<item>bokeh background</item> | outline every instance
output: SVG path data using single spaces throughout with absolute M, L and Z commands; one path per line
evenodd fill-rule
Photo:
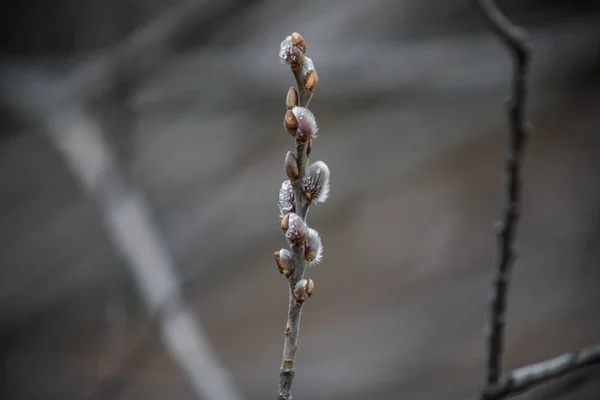
M 313 148 L 313 159 L 325 160 L 333 171 L 330 201 L 310 210 L 310 222 L 323 236 L 325 255 L 322 265 L 309 271 L 316 289 L 303 314 L 293 393 L 297 399 L 463 399 L 476 392 L 484 377 L 484 329 L 494 250 L 492 227 L 501 210 L 507 125 L 501 101 L 509 94 L 510 59 L 468 0 L 426 2 L 415 0 L 307 0 L 300 2 L 269 0 L 11 0 L 1 11 L 0 110 L 0 397 L 4 399 L 205 399 L 193 376 L 205 383 L 225 375 L 245 400 L 275 398 L 287 307 L 287 288 L 273 261 L 273 252 L 286 245 L 277 220 L 277 192 L 284 177 L 283 160 L 293 141 L 282 128 L 285 95 L 294 79 L 277 58 L 280 41 L 294 30 L 303 33 L 321 81 L 311 104 L 322 131 Z M 520 366 L 600 341 L 600 3 L 593 1 L 499 1 L 509 15 L 529 30 L 534 48 L 530 85 L 529 117 L 535 129 L 529 141 L 524 169 L 524 195 L 518 259 L 510 289 L 505 367 Z M 597 399 L 600 395 L 600 369 L 592 368 L 522 395 L 528 399 Z M 176 358 L 200 353 L 198 369 L 215 364 L 215 369 L 189 375 Z M 182 311 L 205 346 L 194 346 L 188 325 L 176 323 Z

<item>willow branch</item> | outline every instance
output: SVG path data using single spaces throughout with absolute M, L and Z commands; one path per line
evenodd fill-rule
M 290 250 L 282 249 L 275 254 L 279 271 L 288 278 L 289 290 L 289 300 L 283 353 L 278 385 L 278 400 L 292 400 L 291 387 L 295 372 L 295 362 L 302 310 L 305 301 L 312 293 L 314 284 L 312 280 L 303 278 L 309 265 L 320 261 L 322 251 L 320 238 L 317 232 L 306 225 L 307 213 L 312 202 L 323 202 L 327 197 L 329 181 L 329 168 L 322 162 L 317 162 L 309 166 L 308 164 L 312 141 L 316 136 L 318 129 L 313 115 L 307 108 L 318 80 L 312 60 L 304 55 L 306 48 L 303 38 L 297 33 L 293 33 L 281 43 L 280 59 L 291 66 L 298 88 L 292 87 L 288 92 L 286 103 L 287 109 L 284 124 L 289 133 L 296 138 L 296 154 L 288 152 L 285 162 L 285 169 L 289 179 L 282 184 L 279 197 L 279 206 L 282 219 L 282 227 L 290 244 Z

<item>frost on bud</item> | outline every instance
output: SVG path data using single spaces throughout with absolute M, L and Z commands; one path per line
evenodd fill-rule
M 295 136 L 299 126 L 299 123 L 295 116 L 295 115 L 292 110 L 288 110 L 285 115 L 284 121 L 284 125 L 289 134 L 293 136 Z
M 279 193 L 278 203 L 280 211 L 280 217 L 283 218 L 287 214 L 295 211 L 294 204 L 294 193 L 293 188 L 289 180 L 285 180 L 282 184 Z
M 285 235 L 290 244 L 295 247 L 298 248 L 302 247 L 304 244 L 308 234 L 308 229 L 305 223 L 302 218 L 298 215 L 294 213 L 290 213 L 286 215 L 287 219 L 287 224 L 288 228 Z
M 303 37 L 299 33 L 295 32 L 293 32 L 291 36 L 291 41 L 292 45 L 297 46 L 304 54 L 306 51 L 306 46 Z
M 305 87 L 309 92 L 313 93 L 314 90 L 318 82 L 318 77 L 316 71 L 317 70 L 311 70 L 304 78 Z
M 307 237 L 305 245 L 305 259 L 312 264 L 318 264 L 322 259 L 323 254 L 321 238 L 316 230 L 309 228 Z
M 291 87 L 288 91 L 286 99 L 286 106 L 288 110 L 290 110 L 294 107 L 298 105 L 298 93 L 296 88 L 295 87 Z
M 291 182 L 296 182 L 299 178 L 299 172 L 297 160 L 295 155 L 290 151 L 286 154 L 285 163 L 285 170 L 286 174 Z
M 302 107 L 295 107 L 291 110 L 297 122 L 296 139 L 300 142 L 305 142 L 312 138 L 317 137 L 318 127 L 314 116 L 311 111 L 306 108 Z
M 284 214 L 281 221 L 281 226 L 283 231 L 286 233 L 289 227 L 289 219 L 293 212 L 289 212 L 285 214 Z
M 277 264 L 278 270 L 283 275 L 288 279 L 292 274 L 292 269 L 291 254 L 287 249 L 282 249 L 274 253 L 274 256 Z
M 307 74 L 311 71 L 315 69 L 314 64 L 311 58 L 307 57 L 305 57 L 304 60 L 304 62 L 302 66 L 302 76 L 306 77 Z
M 302 180 L 302 188 L 306 197 L 309 202 L 322 203 L 326 201 L 328 197 L 330 188 L 330 171 L 327 165 L 321 161 L 317 161 L 308 167 Z
M 293 44 L 293 40 L 292 35 L 288 36 L 281 42 L 279 55 L 281 63 L 284 63 L 290 65 L 292 69 L 296 70 L 300 68 L 304 61 L 304 57 L 303 52 L 300 47 Z
M 294 295 L 298 303 L 303 303 L 307 298 L 311 296 L 314 290 L 314 282 L 310 279 L 301 279 L 296 285 L 294 291 Z
M 318 82 L 318 76 L 315 69 L 313 61 L 309 57 L 305 57 L 304 62 L 302 66 L 302 74 L 304 81 L 305 88 L 312 93 L 314 90 Z

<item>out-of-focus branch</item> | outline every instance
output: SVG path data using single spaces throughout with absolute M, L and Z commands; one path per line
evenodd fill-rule
M 585 349 L 561 355 L 552 359 L 518 368 L 506 374 L 502 375 L 496 383 L 485 388 L 482 395 L 486 399 L 499 399 L 509 397 L 520 393 L 535 386 L 546 382 L 553 379 L 561 377 L 569 373 L 575 372 L 592 365 L 600 364 L 600 345 L 596 345 Z
M 61 114 L 53 114 L 47 127 L 53 144 L 64 157 L 70 168 L 90 197 L 96 204 L 114 245 L 119 249 L 137 284 L 151 316 L 160 310 L 158 323 L 161 340 L 178 366 L 186 375 L 199 397 L 210 399 L 241 399 L 207 339 L 201 324 L 195 317 L 181 295 L 176 271 L 168 251 L 159 236 L 143 196 L 123 181 L 108 148 L 104 142 L 99 126 L 80 109 L 72 109 Z
M 487 91 L 494 90 L 503 83 L 498 74 L 499 67 L 498 52 L 491 47 L 492 40 L 491 35 L 452 35 L 414 42 L 409 41 L 398 45 L 380 43 L 376 46 L 368 46 L 361 43 L 351 43 L 343 44 L 348 51 L 336 53 L 336 57 L 328 57 L 324 48 L 315 49 L 318 71 L 328 71 L 328 85 L 322 87 L 320 94 L 341 104 L 364 97 L 402 92 L 412 103 L 417 99 L 442 91 L 465 90 L 473 87 L 475 78 L 479 89 Z M 235 88 L 246 87 L 257 79 L 265 83 L 260 88 L 269 96 L 276 96 L 278 90 L 277 84 L 267 78 L 277 72 L 276 66 L 259 62 L 267 56 L 262 52 L 245 52 L 246 67 L 242 74 L 236 66 L 236 57 L 246 49 L 243 44 L 232 50 L 210 47 L 183 54 L 175 54 L 170 60 L 170 65 L 160 72 L 160 79 L 153 79 L 138 95 L 137 104 L 148 107 L 169 107 L 172 102 L 186 101 L 191 97 L 205 108 L 212 110 L 230 109 L 234 107 L 246 110 L 249 105 L 235 96 Z M 532 67 L 531 79 L 536 84 L 559 80 L 568 68 L 577 63 L 588 63 L 593 58 L 586 49 L 597 48 L 600 41 L 595 33 L 600 20 L 598 17 L 590 16 L 550 24 L 533 29 L 530 33 L 536 44 L 536 63 Z M 214 76 L 225 76 L 232 82 L 230 87 L 219 87 L 219 93 L 223 96 L 202 98 L 201 94 L 215 85 Z M 353 65 L 352 69 L 344 70 L 343 74 L 333 73 L 339 65 Z M 383 60 L 387 62 L 374 64 L 356 62 L 364 59 Z M 431 54 L 436 54 L 437 63 L 431 64 Z M 564 54 L 562 58 L 555 58 L 557 53 Z M 194 73 L 200 70 L 204 72 L 200 75 Z M 344 85 L 351 80 L 353 85 Z
M 164 57 L 170 43 L 182 32 L 196 24 L 200 24 L 214 15 L 215 11 L 229 6 L 234 2 L 230 0 L 185 0 L 161 13 L 157 18 L 135 30 L 118 44 L 98 57 L 93 59 L 77 68 L 72 72 L 71 77 L 62 83 L 58 95 L 62 101 L 84 103 L 100 96 L 108 90 L 114 82 L 118 82 L 124 73 L 128 73 L 133 64 L 137 70 L 142 70 L 149 65 L 153 65 Z
M 531 52 L 525 31 L 508 20 L 497 7 L 493 0 L 475 0 L 491 28 L 508 49 L 513 59 L 513 68 L 512 91 L 507 110 L 510 127 L 510 135 L 509 150 L 506 162 L 506 205 L 497 231 L 498 245 L 495 276 L 490 308 L 487 354 L 486 382 L 480 398 L 485 400 L 500 399 L 522 392 L 536 385 L 578 370 L 589 365 L 600 363 L 600 345 L 560 356 L 549 360 L 516 369 L 501 376 L 501 369 L 504 346 L 504 331 L 506 319 L 506 300 L 511 269 L 516 259 L 515 244 L 521 197 L 521 168 L 528 129 L 525 112 L 527 89 L 527 75 Z
M 237 400 L 242 398 L 232 384 L 229 375 L 215 353 L 201 325 L 184 300 L 179 285 L 179 278 L 171 256 L 154 223 L 149 209 L 143 196 L 123 178 L 98 123 L 80 107 L 66 105 L 58 106 L 31 96 L 36 91 L 21 86 L 18 91 L 5 93 L 5 97 L 11 100 L 11 106 L 25 118 L 41 123 L 52 144 L 63 157 L 71 172 L 79 182 L 91 201 L 95 203 L 113 244 L 120 252 L 138 287 L 151 319 L 155 321 L 162 342 L 179 368 L 185 375 L 199 397 L 209 399 L 226 399 Z
M 506 205 L 497 231 L 498 241 L 493 292 L 492 293 L 488 336 L 486 384 L 491 385 L 496 383 L 501 372 L 501 364 L 503 352 L 506 305 L 506 298 L 509 284 L 510 270 L 516 259 L 515 244 L 521 197 L 521 168 L 527 132 L 525 112 L 526 98 L 526 82 L 530 51 L 524 30 L 512 24 L 500 11 L 492 0 L 476 0 L 479 6 L 492 29 L 504 43 L 512 55 L 514 67 L 512 89 L 512 95 L 508 102 L 508 114 L 510 126 L 510 142 L 506 165 Z

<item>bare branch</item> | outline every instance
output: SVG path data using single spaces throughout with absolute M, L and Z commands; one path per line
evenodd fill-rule
M 527 89 L 527 76 L 531 50 L 529 46 L 526 32 L 507 19 L 497 7 L 493 0 L 475 0 L 494 33 L 498 36 L 510 52 L 513 59 L 513 70 L 512 91 L 507 110 L 510 127 L 509 149 L 506 164 L 506 204 L 497 232 L 498 241 L 495 276 L 490 308 L 487 355 L 486 383 L 479 399 L 494 400 L 518 394 L 534 386 L 594 364 L 600 364 L 600 345 L 562 355 L 549 360 L 519 368 L 501 376 L 506 308 L 506 299 L 508 290 L 511 268 L 514 264 L 516 257 L 514 246 L 519 216 L 521 195 L 521 172 L 523 156 L 528 130 L 525 113 Z
M 139 288 L 150 315 L 160 311 L 159 328 L 161 340 L 180 369 L 187 377 L 199 397 L 210 399 L 241 399 L 207 339 L 201 324 L 195 317 L 180 292 L 177 273 L 170 256 L 154 225 L 148 208 L 141 194 L 129 187 L 120 176 L 109 150 L 103 139 L 99 126 L 81 110 L 74 109 L 54 116 L 48 126 L 53 143 L 66 159 L 71 169 L 91 198 L 97 205 L 113 243 L 119 249 Z
M 159 60 L 163 59 L 170 43 L 182 32 L 194 25 L 201 24 L 213 17 L 215 11 L 230 6 L 233 2 L 229 0 L 183 0 L 161 13 L 157 18 L 135 30 L 115 46 L 104 53 L 77 68 L 70 74 L 70 78 L 63 82 L 60 92 L 61 100 L 67 102 L 86 103 L 104 94 L 124 72 L 128 72 L 132 66 L 139 70 L 147 69 L 147 67 L 156 65 Z
M 506 163 L 506 205 L 497 231 L 498 243 L 495 265 L 496 273 L 492 295 L 488 336 L 488 354 L 486 384 L 491 385 L 496 383 L 501 372 L 501 365 L 503 350 L 506 304 L 506 298 L 509 284 L 510 270 L 516 259 L 515 249 L 516 233 L 519 215 L 521 195 L 521 168 L 527 132 L 525 117 L 526 89 L 526 82 L 530 51 L 524 30 L 512 24 L 500 11 L 492 0 L 476 0 L 492 29 L 512 54 L 514 67 L 511 97 L 508 102 L 508 115 L 510 126 L 510 145 Z
M 585 349 L 561 355 L 552 359 L 522 367 L 514 370 L 500 377 L 497 383 L 485 388 L 483 392 L 483 397 L 487 400 L 500 399 L 516 395 L 535 386 L 546 382 L 552 379 L 558 378 L 570 373 L 578 371 L 586 367 L 600 363 L 600 345 L 596 345 Z
M 80 106 L 54 105 L 28 95 L 37 92 L 22 86 L 20 91 L 7 96 L 15 110 L 28 119 L 40 122 L 48 135 L 50 142 L 63 157 L 68 167 L 91 201 L 95 203 L 110 238 L 124 260 L 138 287 L 151 319 L 157 318 L 157 328 L 161 341 L 179 368 L 186 377 L 199 397 L 218 400 L 225 399 L 237 400 L 242 398 L 231 382 L 229 375 L 215 353 L 205 333 L 201 323 L 194 315 L 182 296 L 179 284 L 180 279 L 171 256 L 155 225 L 149 208 L 143 195 L 122 177 L 116 161 L 106 141 L 100 125 Z

